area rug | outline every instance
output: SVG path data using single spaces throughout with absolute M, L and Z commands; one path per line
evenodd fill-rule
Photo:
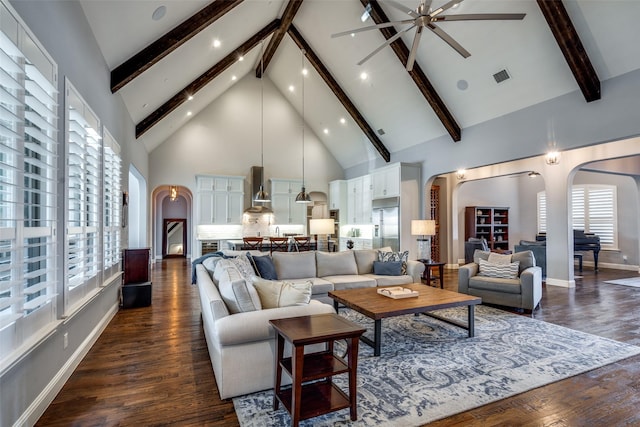
M 640 353 L 640 348 L 480 305 L 476 307 L 476 336 L 468 339 L 466 331 L 429 317 L 408 315 L 383 320 L 382 355 L 375 358 L 371 347 L 360 344 L 358 371 L 358 421 L 350 422 L 348 409 L 303 421 L 302 426 L 418 426 L 606 365 Z M 241 427 L 255 427 L 291 425 L 289 415 L 282 407 L 277 411 L 272 411 L 273 391 L 264 391 L 234 398 L 233 402 Z M 371 337 L 373 326 L 372 321 L 351 310 L 341 309 L 340 314 L 367 327 L 367 334 Z M 454 308 L 436 312 L 466 322 L 467 308 Z M 347 375 L 335 376 L 334 381 L 344 390 L 348 390 Z
M 604 282 L 604 283 L 617 285 L 621 285 L 633 287 L 639 287 L 640 289 L 640 277 L 635 277 L 605 281 Z

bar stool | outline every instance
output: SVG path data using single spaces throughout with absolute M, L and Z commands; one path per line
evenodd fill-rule
M 294 241 L 295 249 L 300 252 L 301 251 L 307 251 L 311 250 L 311 240 L 310 236 L 295 236 L 293 237 Z
M 261 237 L 243 237 L 243 250 L 255 250 L 262 251 L 263 245 L 263 238 Z
M 289 238 L 287 237 L 271 237 L 269 238 L 270 244 L 270 252 L 272 253 L 275 251 L 288 252 L 288 244 Z

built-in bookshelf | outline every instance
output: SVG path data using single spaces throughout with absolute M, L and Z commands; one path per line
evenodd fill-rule
M 509 207 L 501 207 L 470 206 L 465 208 L 465 241 L 472 237 L 486 239 L 490 250 L 509 250 Z

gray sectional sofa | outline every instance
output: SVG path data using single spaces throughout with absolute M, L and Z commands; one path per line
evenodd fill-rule
M 244 289 L 247 284 L 246 275 L 225 263 L 224 272 L 221 262 L 212 273 L 202 264 L 195 265 L 196 282 L 199 292 L 205 336 L 220 396 L 224 399 L 273 387 L 274 376 L 275 334 L 268 321 L 272 319 L 335 312 L 327 294 L 330 290 L 395 285 L 419 282 L 424 268 L 422 263 L 415 261 L 407 261 L 407 274 L 398 276 L 377 275 L 373 273 L 373 264 L 377 257 L 377 249 L 331 253 L 320 252 L 274 253 L 272 257 L 278 279 L 294 283 L 309 281 L 313 282 L 311 300 L 309 304 L 263 309 L 248 309 L 251 311 L 240 311 L 242 306 L 252 305 L 251 296 L 247 296 L 237 304 L 230 304 L 228 294 L 223 298 L 224 290 L 232 285 L 236 289 Z M 305 349 L 305 351 L 317 351 L 323 349 L 316 346 Z M 290 355 L 290 347 L 286 346 L 285 352 Z M 289 380 L 285 375 L 283 381 Z

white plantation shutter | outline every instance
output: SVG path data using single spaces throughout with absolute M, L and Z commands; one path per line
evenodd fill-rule
M 0 3 L 1 28 L 0 35 L 0 361 L 4 360 L 18 348 L 37 334 L 43 334 L 56 319 L 56 219 L 57 197 L 56 191 L 57 171 L 57 114 L 57 66 L 9 6 Z
M 546 197 L 546 193 L 543 191 L 537 193 L 537 201 L 538 223 L 538 233 L 546 233 L 547 229 L 547 220 Z
M 120 147 L 108 131 L 104 128 L 104 191 L 103 216 L 104 220 L 103 227 L 104 253 L 103 270 L 104 268 L 104 280 L 108 279 L 114 274 L 120 271 L 121 235 L 121 168 Z
M 607 185 L 578 185 L 571 188 L 571 214 L 572 226 L 574 230 L 583 230 L 587 232 L 594 233 L 600 237 L 600 241 L 602 249 L 616 249 L 618 245 L 617 232 L 617 194 L 615 186 Z M 544 191 L 537 194 L 538 204 L 538 229 L 541 233 L 546 230 L 546 196 Z
M 100 120 L 91 110 L 68 80 L 65 80 L 66 103 L 67 169 L 67 191 L 68 203 L 67 207 L 66 274 L 65 311 L 69 311 L 100 284 L 100 275 L 102 259 L 102 243 L 99 222 L 103 212 L 102 201 L 102 138 L 100 134 Z

